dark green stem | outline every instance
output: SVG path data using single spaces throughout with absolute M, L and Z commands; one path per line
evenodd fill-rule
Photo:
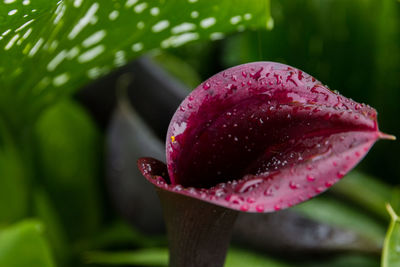
M 169 262 L 171 267 L 202 267 L 211 266 L 216 267 L 223 266 L 230 240 L 233 225 L 238 214 L 238 212 L 203 201 L 182 195 L 159 189 L 157 189 L 162 205 L 167 231 L 169 245 L 170 257 Z

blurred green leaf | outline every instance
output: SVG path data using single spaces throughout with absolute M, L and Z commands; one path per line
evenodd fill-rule
M 0 225 L 14 222 L 27 214 L 29 189 L 28 184 L 27 163 L 23 161 L 20 152 L 16 146 L 10 134 L 6 129 L 0 117 Z
M 128 265 L 151 266 L 168 266 L 168 248 L 150 248 L 148 249 L 143 249 L 134 251 L 118 252 L 100 252 L 102 251 L 94 252 L 90 252 L 86 253 L 85 257 L 87 264 L 110 265 Z
M 245 266 L 258 267 L 288 267 L 293 265 L 286 264 L 268 257 L 264 255 L 259 254 L 245 250 L 239 249 L 230 249 L 228 252 L 225 264 L 225 267 L 241 267 Z
M 272 26 L 269 7 L 269 0 L 254 0 L 246 1 L 238 0 L 166 1 L 120 0 L 99 2 L 76 0 L 49 1 L 45 0 L 33 1 L 15 1 L 3 0 L 0 10 L 1 35 L 0 40 L 0 83 L 2 87 L 0 94 L 0 111 L 6 117 L 17 121 L 10 121 L 15 127 L 23 123 L 24 117 L 17 118 L 14 110 L 16 106 L 24 106 L 24 114 L 31 117 L 36 115 L 38 111 L 58 97 L 74 91 L 89 81 L 118 67 L 142 53 L 151 49 L 177 47 L 189 42 L 205 39 L 220 39 L 228 32 L 252 28 Z
M 400 211 L 400 186 L 396 186 L 398 187 L 394 188 L 391 201 L 390 202 L 393 209 L 396 213 L 399 213 Z
M 387 204 L 387 209 L 391 217 L 391 221 L 388 230 L 385 240 L 382 255 L 381 267 L 396 267 L 400 266 L 400 219 L 398 216 L 389 204 Z
M 352 171 L 343 179 L 332 187 L 331 192 L 346 198 L 354 203 L 356 203 L 363 208 L 379 216 L 384 219 L 388 218 L 387 214 L 385 210 L 385 203 L 387 203 L 391 200 L 393 192 L 390 186 L 382 182 L 377 179 L 362 173 L 356 171 Z
M 36 129 L 39 170 L 39 177 L 49 195 L 53 205 L 58 214 L 69 237 L 73 239 L 80 237 L 86 237 L 95 233 L 99 228 L 101 218 L 100 187 L 99 189 L 100 169 L 102 148 L 100 136 L 92 121 L 81 107 L 71 101 L 63 101 L 49 109 L 40 117 Z
M 43 226 L 41 223 L 35 220 L 27 220 L 11 226 L 7 228 L 0 230 L 0 266 L 9 267 L 51 267 L 55 266 L 47 242 L 42 234 Z
M 128 265 L 151 266 L 168 266 L 168 248 L 151 248 L 134 251 L 120 252 L 91 252 L 87 253 L 86 258 L 87 262 L 92 264 L 111 265 L 122 265 L 120 264 Z M 225 265 L 227 267 L 244 267 L 242 266 L 261 267 L 267 266 L 270 267 L 287 267 L 291 266 L 255 253 L 244 250 L 236 249 L 230 249 L 228 252 Z
M 185 61 L 177 57 L 170 53 L 164 52 L 159 53 L 155 53 L 152 58 L 158 63 L 170 74 L 186 85 L 189 89 L 193 89 L 197 87 L 202 81 L 197 72 Z
M 348 255 L 332 255 L 325 257 L 322 259 L 316 259 L 311 262 L 300 263 L 295 267 L 353 267 L 379 267 L 379 260 L 378 258 L 366 255 L 360 255 L 350 254 Z
M 52 251 L 59 266 L 66 261 L 67 257 L 69 256 L 70 250 L 67 243 L 67 239 L 64 230 L 60 221 L 59 216 L 52 203 L 47 193 L 42 189 L 36 189 L 33 194 L 34 210 L 35 216 L 39 218 L 42 223 L 46 226 L 44 230 L 44 234 L 48 240 Z
M 337 199 L 330 198 L 326 196 L 320 196 L 294 207 L 292 208 L 309 217 L 318 221 L 352 230 L 364 236 L 369 238 L 378 244 L 382 243 L 385 233 L 384 225 L 382 225 L 368 214 L 364 213 L 363 211 L 350 206 L 347 204 Z
M 111 247 L 132 246 L 146 248 L 163 246 L 167 244 L 165 235 L 161 236 L 149 236 L 145 235 L 126 223 L 121 221 L 117 221 L 107 227 L 102 229 L 97 235 L 92 237 L 88 239 L 82 240 L 76 244 L 76 251 L 92 250 L 99 249 L 103 249 Z

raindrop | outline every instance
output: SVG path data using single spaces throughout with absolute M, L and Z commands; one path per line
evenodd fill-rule
M 249 197 L 245 200 L 249 203 L 250 203 L 250 204 L 255 202 L 256 201 L 253 197 Z
M 272 196 L 273 195 L 273 191 L 272 188 L 270 188 L 266 190 L 265 189 L 264 194 L 266 196 Z
M 247 204 L 243 204 L 240 208 L 241 211 L 248 211 L 249 209 L 249 205 Z
M 218 189 L 215 191 L 215 196 L 217 197 L 221 197 L 225 195 L 226 194 L 226 190 L 222 188 Z
M 260 204 L 255 207 L 257 212 L 263 212 L 264 210 L 264 205 Z
M 316 188 L 315 189 L 316 194 L 317 193 L 321 193 L 324 189 L 322 187 L 318 187 Z
M 300 185 L 292 181 L 289 182 L 289 187 L 294 190 L 299 188 L 300 186 Z
M 241 198 L 236 195 L 229 195 L 225 197 L 225 200 L 230 202 L 234 204 L 238 204 L 242 201 L 244 201 Z
M 277 203 L 274 207 L 274 210 L 277 211 L 281 210 L 281 206 L 278 204 Z
M 177 185 L 173 187 L 172 190 L 175 191 L 182 191 L 183 189 L 183 187 L 181 185 Z
M 210 83 L 207 82 L 203 84 L 203 88 L 204 90 L 208 90 L 211 86 Z
M 340 179 L 344 177 L 345 173 L 341 171 L 337 173 L 337 177 Z
M 307 180 L 311 182 L 315 181 L 315 177 L 311 175 L 307 175 L 306 178 Z

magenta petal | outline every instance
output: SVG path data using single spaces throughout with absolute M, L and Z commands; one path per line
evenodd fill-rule
M 328 188 L 340 179 L 359 162 L 378 138 L 385 137 L 378 130 L 375 110 L 363 104 L 359 104 L 336 93 L 331 91 L 306 73 L 286 65 L 269 62 L 257 62 L 238 66 L 215 75 L 196 88 L 181 104 L 170 123 L 166 143 L 168 171 L 163 163 L 149 159 L 140 159 L 139 165 L 142 172 L 152 183 L 159 187 L 237 210 L 257 212 L 265 212 L 288 207 L 310 198 Z

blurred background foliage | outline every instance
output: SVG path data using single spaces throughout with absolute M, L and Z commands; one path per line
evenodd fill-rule
M 167 266 L 166 242 L 163 235 L 146 234 L 128 224 L 113 208 L 105 181 L 105 153 L 104 144 L 106 136 L 104 125 L 98 125 L 87 111 L 78 95 L 58 102 L 42 114 L 23 144 L 17 142 L 0 120 L 0 226 L 0 266 L 89 266 L 102 265 Z M 247 30 L 227 36 L 219 41 L 200 41 L 161 51 L 156 49 L 149 54 L 153 61 L 190 88 L 195 88 L 199 82 L 225 68 L 250 61 L 277 61 L 297 67 L 312 75 L 340 93 L 357 101 L 369 104 L 378 110 L 380 128 L 385 132 L 399 136 L 400 92 L 400 2 L 393 0 L 280 0 L 270 2 L 274 26 L 272 30 Z M 400 169 L 400 142 L 378 142 L 358 167 L 327 193 L 294 208 L 297 212 L 310 219 L 359 233 L 381 246 L 389 221 L 384 203 L 391 202 L 396 212 L 400 211 L 400 191 L 395 188 L 399 185 Z M 358 267 L 379 266 L 380 254 L 375 251 L 348 251 L 315 257 L 312 253 L 300 258 L 283 257 L 269 253 L 251 250 L 235 243 L 228 256 L 227 266 L 326 266 L 330 267 L 353 266 Z M 34 163 L 25 160 L 35 150 Z M 28 173 L 35 173 L 34 178 Z

